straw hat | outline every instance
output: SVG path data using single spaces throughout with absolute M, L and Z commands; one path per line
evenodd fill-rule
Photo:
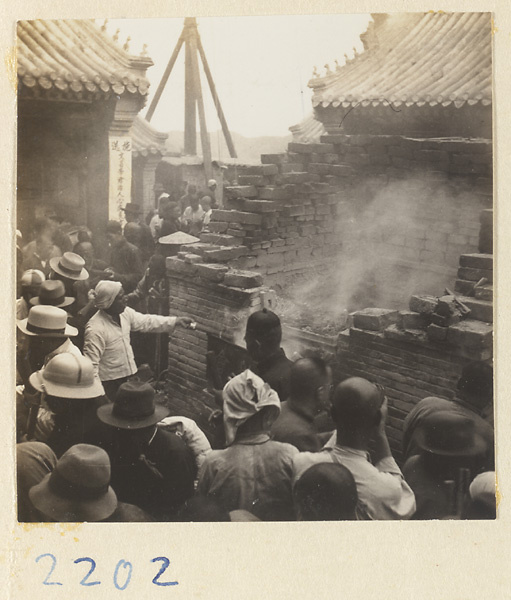
M 50 266 L 53 271 L 67 278 L 75 280 L 84 280 L 90 276 L 84 267 L 85 263 L 84 259 L 79 255 L 72 252 L 66 252 L 60 257 L 54 257 L 50 259 Z
M 29 336 L 54 337 L 70 337 L 78 335 L 78 330 L 74 327 L 67 324 L 67 313 L 62 309 L 54 306 L 46 305 L 40 305 L 38 306 L 33 306 L 30 310 L 27 318 L 22 320 L 17 321 L 17 327 L 24 333 Z

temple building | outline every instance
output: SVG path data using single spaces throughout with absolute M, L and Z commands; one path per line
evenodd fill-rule
M 111 37 L 92 20 L 35 20 L 19 21 L 17 29 L 18 99 L 18 226 L 23 233 L 28 233 L 35 217 L 52 210 L 69 223 L 86 224 L 101 240 L 108 218 L 121 218 L 120 208 L 131 200 L 132 172 L 132 134 L 137 141 L 136 156 L 140 153 L 140 128 L 132 129 L 135 117 L 144 105 L 148 94 L 149 83 L 145 76 L 147 68 L 154 64 L 149 57 L 129 55 L 127 42 L 122 48 L 117 42 L 117 36 Z
M 491 138 L 492 126 L 492 74 L 491 13 L 429 13 L 373 14 L 373 21 L 361 37 L 365 50 L 351 58 L 346 57 L 346 63 L 320 77 L 319 72 L 308 84 L 313 90 L 312 102 L 316 117 L 329 133 L 418 136 L 423 137 L 456 137 Z

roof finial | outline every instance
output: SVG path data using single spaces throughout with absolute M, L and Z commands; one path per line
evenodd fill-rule
M 331 74 L 331 70 L 329 65 L 328 63 L 324 65 L 324 67 L 326 71 L 326 75 L 327 75 Z
M 101 27 L 101 31 L 105 32 L 107 27 L 108 19 L 105 19 L 103 25 Z
M 338 71 L 342 68 L 341 67 L 337 59 L 335 59 L 335 70 Z
M 120 30 L 120 28 L 118 28 L 115 33 L 113 37 L 113 41 L 116 42 L 118 41 Z
M 350 61 L 349 57 L 347 53 L 344 53 L 345 62 L 348 63 Z
M 127 53 L 129 50 L 129 43 L 132 37 L 128 36 L 125 43 L 123 47 L 123 51 L 124 49 Z
M 358 52 L 356 48 L 357 47 L 353 47 L 354 57 L 355 59 L 358 55 Z
M 313 70 L 313 74 L 312 74 L 314 78 L 319 78 L 320 76 L 319 72 L 318 71 L 317 66 L 314 66 Z
M 140 56 L 143 57 L 147 56 L 147 50 L 148 46 L 147 44 L 143 44 L 142 50 Z

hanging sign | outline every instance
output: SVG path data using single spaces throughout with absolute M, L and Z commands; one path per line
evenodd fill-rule
M 124 213 L 121 209 L 131 200 L 132 156 L 132 142 L 130 137 L 109 136 L 109 219 L 119 221 L 125 223 Z

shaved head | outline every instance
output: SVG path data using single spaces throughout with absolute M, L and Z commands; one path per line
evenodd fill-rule
M 372 383 L 363 378 L 353 377 L 347 379 L 339 384 L 335 390 L 332 405 L 332 416 L 338 430 L 353 433 L 359 431 L 369 430 L 379 423 L 381 416 L 380 410 L 383 398 L 381 391 Z
M 302 358 L 294 362 L 291 368 L 290 375 L 290 391 L 291 397 L 296 399 L 308 397 L 315 392 L 317 388 L 326 384 L 329 377 L 329 372 L 327 366 L 323 360 L 319 358 Z

